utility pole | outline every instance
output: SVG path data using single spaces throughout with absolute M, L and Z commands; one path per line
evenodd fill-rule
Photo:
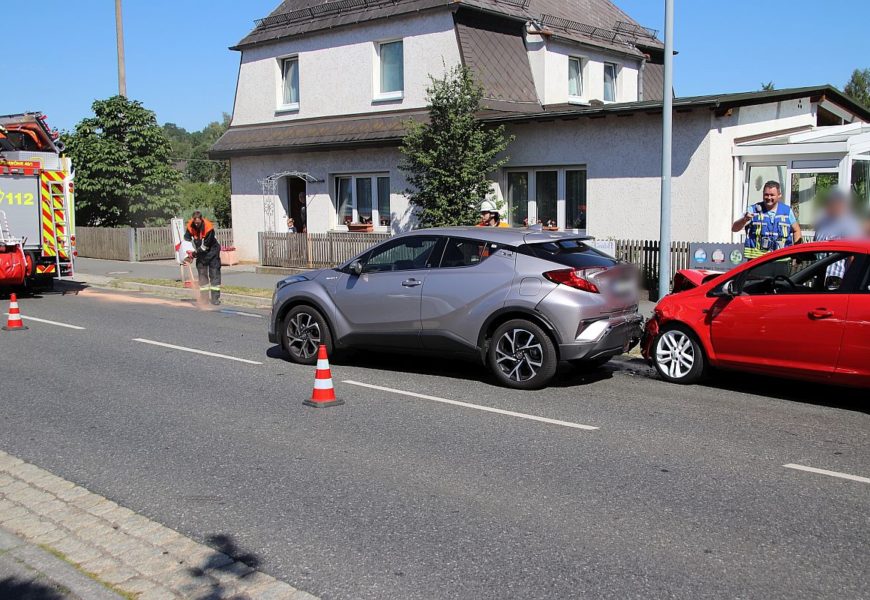
M 126 84 L 125 62 L 124 53 L 124 47 L 121 0 L 115 0 L 116 35 L 117 39 L 118 74 L 119 96 L 127 97 Z
M 659 284 L 658 292 L 660 299 L 668 294 L 670 289 L 671 250 L 671 185 L 672 163 L 672 127 L 673 105 L 673 30 L 674 26 L 673 5 L 674 0 L 665 0 L 665 39 L 664 60 L 662 154 L 660 229 Z

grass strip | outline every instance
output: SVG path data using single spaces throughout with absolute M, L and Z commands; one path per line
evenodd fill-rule
M 221 292 L 225 294 L 232 294 L 265 298 L 271 298 L 273 290 L 271 289 L 245 287 L 241 286 L 227 286 L 221 285 Z M 136 278 L 124 278 L 119 281 L 121 281 L 176 288 L 184 288 L 183 282 L 178 280 L 164 279 Z

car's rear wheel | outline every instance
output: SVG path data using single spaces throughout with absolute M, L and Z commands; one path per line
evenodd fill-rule
M 689 384 L 699 382 L 704 375 L 706 368 L 706 358 L 702 348 L 695 335 L 686 327 L 679 325 L 674 325 L 663 330 L 656 336 L 653 346 L 652 360 L 656 370 L 663 379 L 670 382 L 682 384 Z
M 327 351 L 331 356 L 333 349 L 331 335 L 325 319 L 321 313 L 313 307 L 303 305 L 292 308 L 283 319 L 281 338 L 283 348 L 288 354 L 292 362 L 308 365 L 316 364 L 320 344 L 326 345 Z
M 550 381 L 556 372 L 558 360 L 556 350 L 552 340 L 541 327 L 527 320 L 515 319 L 504 323 L 495 330 L 491 339 L 487 355 L 489 367 L 502 385 L 513 388 L 529 390 L 544 388 Z

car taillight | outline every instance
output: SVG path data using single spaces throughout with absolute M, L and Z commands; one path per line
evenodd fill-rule
M 544 277 L 553 282 L 591 293 L 600 293 L 599 288 L 587 278 L 592 275 L 605 270 L 600 268 L 592 269 L 566 269 L 551 271 L 543 273 Z

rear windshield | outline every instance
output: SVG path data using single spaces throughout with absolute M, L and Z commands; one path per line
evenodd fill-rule
M 523 245 L 517 251 L 570 267 L 578 269 L 594 267 L 610 267 L 618 263 L 616 259 L 592 247 L 578 239 L 566 239 L 555 241 Z

